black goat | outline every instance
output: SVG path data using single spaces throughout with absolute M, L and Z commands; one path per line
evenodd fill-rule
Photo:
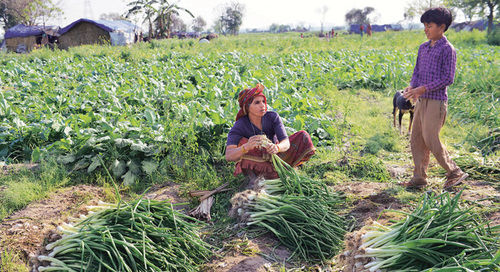
M 411 131 L 412 124 L 414 113 L 414 105 L 409 100 L 405 99 L 402 93 L 403 92 L 397 91 L 394 96 L 393 99 L 393 113 L 392 111 L 393 116 L 394 126 L 396 126 L 396 113 L 398 109 L 399 111 L 399 129 L 401 134 L 401 124 L 404 113 L 409 112 L 410 114 L 410 119 L 408 133 L 412 132 Z

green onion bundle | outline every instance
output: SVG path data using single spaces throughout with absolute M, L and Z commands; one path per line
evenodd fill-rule
M 336 213 L 340 205 L 345 200 L 340 195 L 329 191 L 327 187 L 317 181 L 305 177 L 299 176 L 295 170 L 277 156 L 273 154 L 273 163 L 281 179 L 271 180 L 265 180 L 260 184 L 263 189 L 257 196 L 254 203 L 250 205 L 251 210 L 246 218 L 250 219 L 247 225 L 253 225 L 261 227 L 274 233 L 283 245 L 293 250 L 292 256 L 296 255 L 307 261 L 324 260 L 332 258 L 340 249 L 346 229 L 347 221 Z
M 174 210 L 171 203 L 144 199 L 140 199 L 129 203 L 109 204 L 102 204 L 89 208 L 90 214 L 74 226 L 66 224 L 58 228 L 64 233 L 62 238 L 46 246 L 47 250 L 51 251 L 48 256 L 39 256 L 38 260 L 49 262 L 51 266 L 39 267 L 38 271 L 197 271 L 200 262 L 209 258 L 211 254 L 210 246 L 199 238 L 199 224 L 190 217 Z
M 292 256 L 296 254 L 304 260 L 326 260 L 334 256 L 340 248 L 345 232 L 345 220 L 339 216 L 321 202 L 316 201 L 315 199 L 302 196 L 297 196 L 287 195 L 280 197 L 260 194 L 250 214 L 250 221 L 247 225 L 256 225 L 264 228 L 274 233 L 283 245 L 290 249 L 294 250 Z
M 376 271 L 380 269 L 386 269 L 390 271 L 441 271 L 470 271 L 484 268 L 488 271 L 499 268 L 500 254 L 498 250 L 498 234 L 499 226 L 489 227 L 484 223 L 480 223 L 478 216 L 474 214 L 471 208 L 466 209 L 459 207 L 460 193 L 452 198 L 448 192 L 440 195 L 426 194 L 420 206 L 407 216 L 405 220 L 388 227 L 378 224 L 373 225 L 374 230 L 368 232 L 362 237 L 363 243 L 359 250 L 365 254 L 355 256 L 358 258 L 372 257 L 373 261 L 363 266 L 371 271 Z

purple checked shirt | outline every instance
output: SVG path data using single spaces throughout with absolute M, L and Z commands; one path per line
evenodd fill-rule
M 442 100 L 447 101 L 447 87 L 453 83 L 455 74 L 456 62 L 456 53 L 452 44 L 444 36 L 439 40 L 432 47 L 430 46 L 431 40 L 420 45 L 417 59 L 410 85 L 414 88 L 422 86 L 425 86 L 426 92 L 420 97 L 436 100 Z

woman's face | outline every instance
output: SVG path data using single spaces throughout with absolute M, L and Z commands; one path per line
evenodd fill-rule
M 263 96 L 256 96 L 253 100 L 249 106 L 248 110 L 248 114 L 251 115 L 258 117 L 261 117 L 265 115 L 266 111 L 266 104 Z

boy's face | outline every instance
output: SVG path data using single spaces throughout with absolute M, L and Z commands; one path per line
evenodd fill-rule
M 428 39 L 436 41 L 442 38 L 444 33 L 445 26 L 444 24 L 438 25 L 436 23 L 430 22 L 432 23 L 424 23 L 424 31 Z

